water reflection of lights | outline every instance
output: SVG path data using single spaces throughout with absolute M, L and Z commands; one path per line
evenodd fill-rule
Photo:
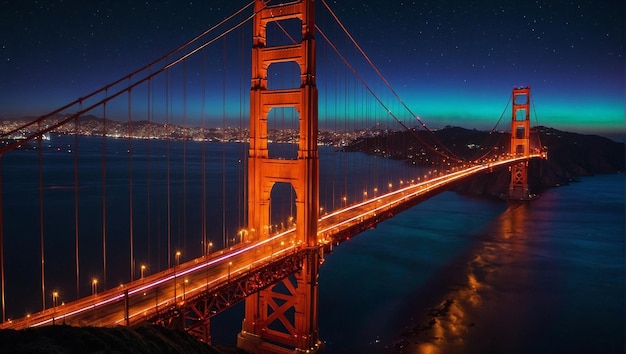
M 492 307 L 494 301 L 499 301 L 497 284 L 504 284 L 510 279 L 520 280 L 519 263 L 525 261 L 526 245 L 526 225 L 528 221 L 528 204 L 512 205 L 501 215 L 496 223 L 498 229 L 494 230 L 497 235 L 490 239 L 482 242 L 465 267 L 465 276 L 459 284 L 450 284 L 454 289 L 447 293 L 439 305 L 428 311 L 429 316 L 408 335 L 406 335 L 401 352 L 419 354 L 458 353 L 470 352 L 473 348 L 473 344 L 467 340 L 475 325 L 475 321 L 482 316 L 489 316 L 487 309 Z M 525 304 L 516 302 L 516 304 L 524 308 Z
M 441 352 L 439 348 L 435 344 L 429 343 L 421 343 L 417 349 L 416 353 L 425 354 L 440 354 Z

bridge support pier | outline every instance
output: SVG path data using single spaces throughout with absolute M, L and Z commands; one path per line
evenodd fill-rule
M 512 156 L 525 156 L 530 158 L 530 87 L 521 87 L 517 88 L 513 88 L 512 97 L 512 114 L 511 129 L 510 152 Z M 510 200 L 529 200 L 534 198 L 530 193 L 528 179 L 528 160 L 510 166 L 511 178 L 507 198 Z
M 311 251 L 302 264 L 302 270 L 293 277 L 287 278 L 269 290 L 263 291 L 251 296 L 246 299 L 246 316 L 242 324 L 242 330 L 237 337 L 237 347 L 252 354 L 287 353 L 317 353 L 323 351 L 318 336 L 317 314 L 318 296 L 317 270 L 319 266 L 319 251 Z M 254 313 L 254 318 L 248 315 Z
M 271 190 L 276 183 L 289 183 L 296 194 L 295 237 L 290 247 L 308 250 L 300 271 L 270 288 L 248 296 L 245 303 L 245 316 L 237 342 L 238 347 L 249 353 L 315 353 L 321 348 L 318 336 L 318 273 L 321 249 L 317 245 L 317 223 L 319 211 L 319 164 L 317 144 L 318 124 L 317 105 L 318 99 L 315 78 L 314 0 L 300 0 L 272 6 L 265 0 L 255 0 L 255 14 L 253 27 L 252 74 L 250 108 L 250 136 L 248 192 L 248 219 L 249 241 L 263 241 L 270 237 Z M 271 158 L 268 152 L 268 115 L 273 108 L 292 107 L 299 113 L 299 137 L 297 157 Z M 269 23 L 295 19 L 301 21 L 301 42 L 287 45 L 267 46 L 266 30 Z M 268 69 L 273 63 L 295 62 L 300 67 L 300 87 L 270 90 L 268 86 Z M 269 259 L 275 256 L 273 248 Z

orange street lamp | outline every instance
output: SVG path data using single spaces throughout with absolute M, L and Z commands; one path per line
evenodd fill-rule
M 142 264 L 140 268 L 140 277 L 142 280 L 144 276 L 144 272 L 146 268 L 146 266 Z
M 248 234 L 248 230 L 244 228 L 239 231 L 240 241 L 241 244 L 244 240 L 245 239 L 247 239 Z
M 97 293 L 97 285 L 98 281 L 97 278 L 93 278 L 92 281 L 91 286 L 92 284 L 92 295 L 98 294 Z
M 58 298 L 59 294 L 58 291 L 53 291 L 52 294 L 52 303 L 53 307 L 56 307 L 58 304 Z

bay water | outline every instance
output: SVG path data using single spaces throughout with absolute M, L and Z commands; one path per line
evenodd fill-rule
M 537 200 L 519 203 L 462 196 L 446 191 L 345 242 L 324 259 L 319 278 L 319 328 L 328 353 L 624 353 L 624 300 L 624 174 L 583 177 L 576 183 L 543 191 Z M 151 271 L 167 266 L 166 240 L 169 227 L 173 246 L 183 248 L 188 260 L 199 254 L 200 200 L 199 145 L 140 141 L 133 143 L 135 236 L 137 262 L 147 262 Z M 7 154 L 2 161 L 3 226 L 5 234 L 5 267 L 7 282 L 7 313 L 14 317 L 36 310 L 41 302 L 40 274 L 37 154 L 31 150 Z M 49 144 L 45 154 L 46 289 L 62 288 L 67 301 L 72 300 L 74 272 L 74 212 L 61 207 L 74 199 L 72 137 L 64 137 Z M 100 147 L 102 139 L 81 137 L 79 186 L 80 230 L 94 235 L 80 238 L 82 286 L 77 290 L 84 297 L 90 290 L 89 277 L 102 277 L 102 193 Z M 128 230 L 129 198 L 127 141 L 107 139 L 107 204 L 108 231 L 109 283 L 128 281 Z M 226 195 L 243 204 L 241 187 L 245 181 L 243 159 L 247 150 L 245 144 L 208 144 L 206 185 L 223 185 L 225 189 L 207 194 L 210 202 Z M 346 154 L 325 147 L 321 150 L 321 204 L 330 210 L 340 204 L 343 195 L 354 201 L 372 181 L 338 178 L 343 189 L 328 186 L 348 163 L 342 162 Z M 399 161 L 385 161 L 383 167 L 371 168 L 374 157 L 350 154 L 359 162 L 348 164 L 384 187 L 391 175 L 405 179 L 416 171 Z M 216 234 L 235 234 L 242 220 L 242 212 L 210 203 L 208 233 L 216 244 L 229 242 Z M 244 311 L 241 304 L 211 320 L 213 343 L 233 347 Z M 151 192 L 158 185 L 163 188 L 168 168 L 170 172 L 170 225 L 167 220 L 167 197 L 162 188 Z M 185 166 L 166 157 L 168 149 L 172 154 L 189 153 Z M 148 151 L 156 157 L 146 160 L 140 151 Z M 223 158 L 228 159 L 226 172 L 220 173 Z M 142 217 L 157 225 L 146 229 Z M 180 184 L 183 176 L 192 182 Z M 375 175 L 384 169 L 384 178 Z
M 330 353 L 625 353 L 624 265 L 624 174 L 583 177 L 577 183 L 543 191 L 537 200 L 521 203 L 473 199 L 446 192 L 388 220 L 337 248 L 333 255 L 328 256 L 320 272 L 320 331 Z

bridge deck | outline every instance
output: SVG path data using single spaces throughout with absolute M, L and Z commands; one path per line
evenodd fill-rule
M 257 291 L 289 274 L 278 272 L 271 265 L 289 264 L 283 269 L 290 274 L 297 270 L 299 261 L 305 252 L 312 251 L 294 242 L 295 236 L 294 228 L 259 242 L 244 242 L 193 260 L 172 268 L 94 295 L 56 306 L 20 319 L 5 321 L 0 327 L 18 329 L 45 325 L 60 324 L 79 326 L 105 326 L 128 325 L 165 316 L 171 311 L 199 299 L 207 300 L 207 294 L 223 300 L 216 301 L 212 312 L 216 314 L 241 300 L 251 292 Z M 528 159 L 522 156 L 473 166 L 417 183 L 410 183 L 398 189 L 324 215 L 318 220 L 318 247 L 326 252 L 344 240 L 448 188 L 455 183 L 499 167 L 507 166 Z M 255 281 L 253 287 L 241 285 Z M 541 157 L 532 154 L 531 158 Z

